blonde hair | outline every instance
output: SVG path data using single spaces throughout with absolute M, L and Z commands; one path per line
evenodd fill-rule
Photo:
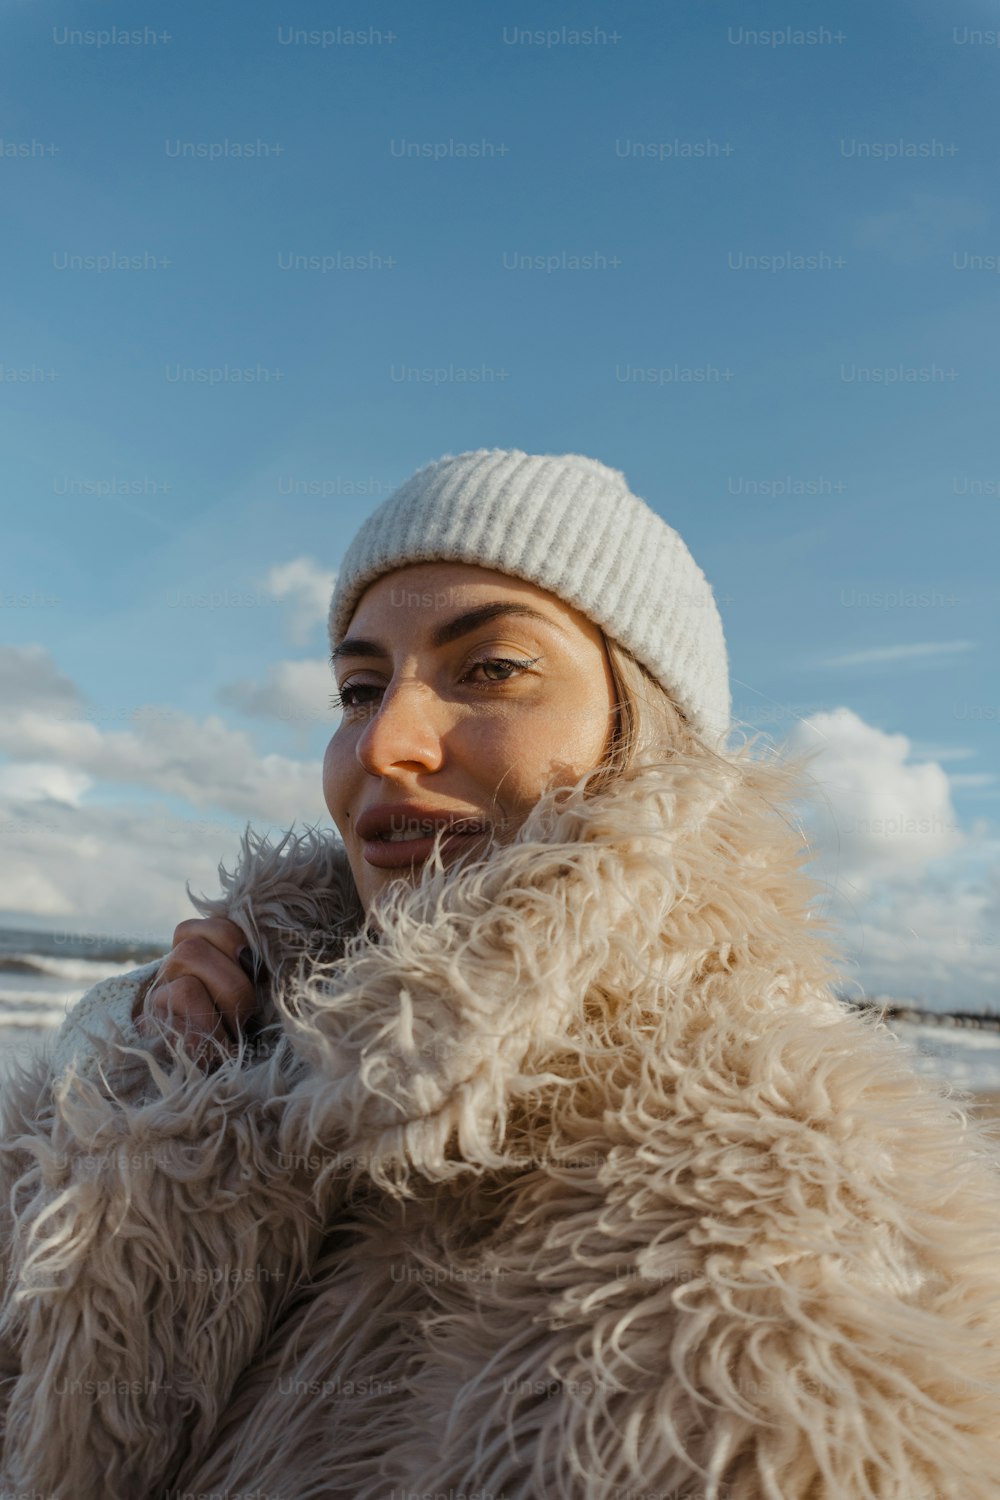
M 594 792 L 615 778 L 627 773 L 637 762 L 651 757 L 664 759 L 679 755 L 716 759 L 718 754 L 694 727 L 663 685 L 623 646 L 605 635 L 604 640 L 615 690 L 615 722 L 603 755 L 587 784 Z

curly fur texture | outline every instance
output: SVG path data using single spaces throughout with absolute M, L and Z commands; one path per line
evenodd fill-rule
M 248 833 L 220 900 L 194 903 L 242 924 L 270 977 L 260 1037 L 206 1075 L 170 1042 L 99 1041 L 99 1077 L 39 1055 L 9 1082 L 2 1106 L 4 1484 L 61 1500 L 268 1496 L 272 1500 L 405 1500 L 424 1494 L 519 1500 L 995 1500 L 1000 1469 L 1000 1159 L 994 1132 L 913 1070 L 895 1037 L 874 1017 L 849 1012 L 830 992 L 837 957 L 815 912 L 790 809 L 800 786 L 791 766 L 678 758 L 645 764 L 595 795 L 578 786 L 546 794 L 511 843 L 394 885 L 376 936 L 366 930 L 342 847 L 326 832 L 288 833 L 276 848 Z

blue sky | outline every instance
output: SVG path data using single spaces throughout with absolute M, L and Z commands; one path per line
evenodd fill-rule
M 840 4 L 826 11 L 702 4 L 525 7 L 508 15 L 450 0 L 370 6 L 219 4 L 208 10 L 7 0 L 1 7 L 3 252 L 0 423 L 3 450 L 0 666 L 8 709 L 0 756 L 0 815 L 18 863 L 5 862 L 0 921 L 165 934 L 189 912 L 183 881 L 208 890 L 238 828 L 326 820 L 318 764 L 335 722 L 322 675 L 324 598 L 357 524 L 415 468 L 443 453 L 484 446 L 592 454 L 615 467 L 682 534 L 716 590 L 729 643 L 735 715 L 779 740 L 818 747 L 826 802 L 813 836 L 860 986 L 920 992 L 934 1004 L 999 1004 L 997 517 L 1000 509 L 995 318 L 1000 304 L 996 21 L 986 3 Z M 95 881 L 91 860 L 115 864 L 116 878 Z M 898 819 L 904 837 L 871 830 Z

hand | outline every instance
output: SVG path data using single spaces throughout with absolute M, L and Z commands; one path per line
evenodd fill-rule
M 153 978 L 140 988 L 133 1011 L 133 1020 L 140 1035 L 149 1039 L 158 1035 L 163 1023 L 183 1038 L 186 1049 L 202 1067 L 220 1057 L 214 1041 L 234 1056 L 239 1035 L 256 1016 L 257 1000 L 254 983 L 236 956 L 248 945 L 242 928 L 226 918 L 186 919 L 174 929 L 172 949 Z

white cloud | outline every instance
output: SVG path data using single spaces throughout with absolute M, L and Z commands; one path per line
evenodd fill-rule
M 6 856 L 0 867 L 0 910 L 4 921 L 16 926 L 18 918 L 47 919 L 48 926 L 69 936 L 94 933 L 157 945 L 170 937 L 178 922 L 198 915 L 187 896 L 186 881 L 195 893 L 219 894 L 218 863 L 234 867 L 242 824 L 186 818 L 167 812 L 151 798 L 142 808 L 105 806 L 71 808 L 63 804 L 39 802 L 21 806 L 0 797 L 0 823 Z M 255 829 L 269 831 L 268 822 L 252 819 Z
M 288 618 L 288 635 L 293 644 L 304 645 L 311 640 L 317 627 L 326 623 L 337 571 L 323 568 L 307 556 L 299 558 L 274 566 L 267 573 L 265 583 L 268 590 L 275 595 L 290 601 L 291 612 Z
M 1000 1012 L 1000 941 L 995 920 L 990 919 L 989 895 L 984 885 L 973 881 L 957 866 L 938 882 L 925 877 L 882 883 L 867 903 L 834 902 L 830 912 L 837 917 L 845 948 L 851 955 L 851 968 L 845 972 L 853 979 L 855 991 L 918 1000 L 929 1008 Z M 1000 858 L 1000 844 L 993 840 L 991 858 Z
M 220 688 L 218 696 L 222 702 L 235 706 L 251 716 L 290 722 L 329 720 L 336 715 L 328 702 L 336 690 L 336 683 L 328 662 L 311 659 L 298 661 L 282 661 L 268 666 L 263 680 L 243 679 Z
M 202 719 L 151 704 L 132 714 L 129 728 L 107 730 L 83 718 L 82 697 L 41 648 L 0 649 L 0 678 L 9 694 L 0 724 L 0 749 L 13 758 L 0 764 L 0 834 L 5 854 L 0 866 L 0 913 L 4 922 L 37 921 L 77 934 L 101 933 L 159 944 L 179 921 L 195 915 L 184 886 L 217 895 L 219 860 L 232 867 L 245 821 L 276 836 L 290 826 L 331 825 L 322 797 L 320 763 L 273 754 L 259 755 L 248 737 L 212 715 Z M 138 789 L 128 800 L 109 805 L 90 802 L 86 795 L 100 782 Z M 171 811 L 169 797 L 210 812 L 206 818 Z
M 969 641 L 954 641 L 899 645 L 862 650 L 826 660 L 823 665 L 830 667 L 844 667 L 878 663 L 929 660 L 943 656 L 975 649 L 977 643 Z
M 247 733 L 229 727 L 217 714 L 200 720 L 180 712 L 151 705 L 133 715 L 133 729 L 109 732 L 63 708 L 59 714 L 36 709 L 34 685 L 20 681 L 17 688 L 29 706 L 20 705 L 15 691 L 8 699 L 0 726 L 0 748 L 14 761 L 48 765 L 98 781 L 116 782 L 141 787 L 160 794 L 182 797 L 198 808 L 217 808 L 240 816 L 287 824 L 297 817 L 312 820 L 327 817 L 321 791 L 321 763 L 275 754 L 259 755 Z M 58 675 L 46 652 L 40 652 L 36 659 L 41 681 L 51 683 Z M 4 665 L 8 653 L 0 647 L 0 673 Z
M 263 680 L 243 679 L 221 687 L 217 695 L 222 703 L 231 705 L 251 717 L 279 721 L 289 729 L 298 748 L 305 750 L 316 724 L 327 724 L 331 734 L 339 721 L 339 712 L 330 703 L 331 696 L 336 690 L 336 682 L 328 662 L 319 660 L 280 661 L 267 667 Z
M 0 702 L 6 708 L 15 705 L 54 715 L 76 713 L 82 708 L 83 698 L 75 684 L 57 668 L 48 651 L 42 645 L 0 646 Z
M 17 762 L 0 764 L 0 798 L 21 802 L 50 800 L 78 807 L 84 794 L 92 785 L 91 777 L 62 765 L 40 762 Z
M 52 919 L 72 915 L 75 910 L 68 896 L 38 867 L 29 868 L 21 852 L 7 839 L 4 846 L 17 862 L 9 867 L 0 866 L 0 910 L 6 909 L 14 913 L 22 913 L 38 918 Z M 3 814 L 0 810 L 0 826 L 4 826 Z
M 845 707 L 814 715 L 795 727 L 787 742 L 790 752 L 809 751 L 813 789 L 803 817 L 813 855 L 808 871 L 824 886 L 823 914 L 839 934 L 841 951 L 849 956 L 853 987 L 870 994 L 892 994 L 947 1008 L 1000 1008 L 1000 951 L 996 908 L 1000 902 L 1000 845 L 984 822 L 967 834 L 960 827 L 950 798 L 954 781 L 935 760 L 914 760 L 907 736 L 882 732 Z
M 818 713 L 796 726 L 788 740 L 792 749 L 808 748 L 815 753 L 813 775 L 822 788 L 815 814 L 824 856 L 831 869 L 864 886 L 875 876 L 910 870 L 955 850 L 964 840 L 951 801 L 948 775 L 934 761 L 910 762 L 910 742 L 904 734 L 886 734 L 843 706 L 829 713 Z

